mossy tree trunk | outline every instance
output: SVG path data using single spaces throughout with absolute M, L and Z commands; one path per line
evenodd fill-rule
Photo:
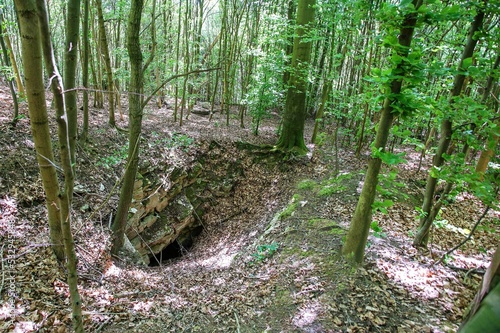
M 421 217 L 418 229 L 412 245 L 419 247 L 426 247 L 428 242 L 430 229 L 435 217 L 439 211 L 440 205 L 435 210 L 437 204 L 442 204 L 441 199 L 434 204 L 434 195 L 438 179 L 431 170 L 428 175 L 422 207 Z M 483 6 L 486 4 L 486 0 L 482 5 L 478 6 L 478 10 L 469 30 L 467 41 L 458 66 L 458 73 L 455 75 L 454 82 L 450 95 L 449 102 L 453 111 L 455 98 L 461 95 L 465 81 L 466 75 L 466 69 L 464 69 L 464 61 L 472 57 L 479 38 L 476 33 L 481 29 L 485 14 Z M 453 132 L 452 129 L 452 114 L 447 114 L 441 123 L 441 132 L 436 154 L 433 159 L 433 164 L 432 169 L 438 169 L 444 164 L 445 160 L 444 156 L 447 152 L 451 142 Z
M 130 12 L 128 20 L 127 37 L 127 48 L 129 53 L 131 70 L 130 74 L 129 97 L 129 143 L 127 165 L 121 190 L 119 203 L 116 215 L 112 227 L 113 236 L 112 253 L 116 254 L 123 247 L 124 241 L 124 233 L 127 221 L 128 212 L 132 198 L 134 184 L 139 161 L 139 150 L 142 120 L 142 108 L 140 94 L 143 84 L 143 56 L 141 51 L 139 33 L 140 33 L 141 17 L 143 6 L 143 0 L 133 0 L 131 4 Z
M 292 151 L 299 154 L 304 154 L 307 150 L 304 139 L 304 130 L 306 111 L 306 104 L 307 78 L 310 65 L 311 51 L 312 44 L 310 40 L 310 33 L 314 21 L 315 11 L 315 0 L 299 0 L 297 8 L 296 22 L 297 26 L 293 46 L 291 71 L 288 86 L 282 129 L 276 147 L 279 149 L 287 152 Z
M 342 252 L 345 256 L 357 263 L 362 263 L 364 258 L 364 253 L 370 227 L 372 214 L 372 205 L 375 199 L 377 183 L 382 161 L 378 156 L 372 156 L 369 161 L 363 187 L 353 216 L 351 220 L 349 231 Z M 396 105 L 400 103 L 398 99 L 402 90 L 403 78 L 406 74 L 407 68 L 412 67 L 407 65 L 406 61 L 401 61 L 398 65 L 393 68 L 392 77 L 382 109 L 374 144 L 374 150 L 385 150 L 385 148 L 394 116 L 393 111 Z M 401 24 L 400 33 L 398 37 L 398 45 L 395 46 L 393 51 L 404 60 L 408 56 L 413 35 L 418 16 L 417 11 L 422 4 L 423 0 L 413 0 L 414 10 L 405 15 L 403 22 Z

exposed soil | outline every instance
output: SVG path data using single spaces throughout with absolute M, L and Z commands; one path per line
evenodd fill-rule
M 128 137 L 106 126 L 106 110 L 92 108 L 89 142 L 78 146 L 77 184 L 84 185 L 87 192 L 75 195 L 73 229 L 76 240 L 85 325 L 88 332 L 452 332 L 456 330 L 481 278 L 477 271 L 486 269 L 498 237 L 498 212 L 490 211 L 473 240 L 454 253 L 449 265 L 431 265 L 443 252 L 463 239 L 463 229 L 470 229 L 485 208 L 466 192 L 442 213 L 445 227 L 434 230 L 431 251 L 421 252 L 410 246 L 417 218 L 414 207 L 419 205 L 429 162 L 428 156 L 421 172 L 415 173 L 419 155 L 408 150 L 409 163 L 398 167 L 398 179 L 407 185 L 398 191 L 408 193 L 408 199 L 399 200 L 384 214 L 377 213 L 374 217 L 382 231 L 370 236 L 364 267 L 356 269 L 345 263 L 338 254 L 361 187 L 367 156 L 356 159 L 348 142 L 336 152 L 329 139 L 320 147 L 310 146 L 309 157 L 283 162 L 276 158 L 237 148 L 238 141 L 272 145 L 276 140 L 277 118 L 267 120 L 260 126 L 260 136 L 253 136 L 249 123 L 242 129 L 236 116 L 230 118 L 231 125 L 225 126 L 225 116 L 216 113 L 210 123 L 207 116 L 191 115 L 181 128 L 173 122 L 172 109 L 151 106 L 145 110 L 141 156 L 142 163 L 163 163 L 174 160 L 187 162 L 208 155 L 206 167 L 218 172 L 218 159 L 240 159 L 244 172 L 232 196 L 211 203 L 203 219 L 204 230 L 182 257 L 165 261 L 158 267 L 133 266 L 124 259 L 109 257 L 109 223 L 117 206 L 119 184 L 125 163 L 123 149 Z M 22 111 L 25 116 L 14 129 L 9 125 L 12 109 L 7 87 L 0 87 L 0 102 L 0 232 L 2 261 L 0 332 L 67 332 L 72 327 L 65 269 L 54 259 L 49 246 L 45 206 L 25 104 Z M 167 143 L 175 132 L 194 139 L 187 147 Z M 306 137 L 310 137 L 312 122 L 307 122 Z M 126 119 L 118 126 L 127 127 Z

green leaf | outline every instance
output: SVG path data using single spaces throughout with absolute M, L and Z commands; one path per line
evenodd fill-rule
M 471 66 L 473 61 L 472 57 L 471 57 L 464 59 L 462 63 L 461 69 L 466 70 Z

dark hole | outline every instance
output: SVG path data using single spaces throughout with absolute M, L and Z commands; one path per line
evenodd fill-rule
M 179 258 L 186 254 L 192 247 L 194 243 L 194 238 L 200 234 L 203 229 L 202 225 L 195 228 L 183 239 L 182 244 L 178 239 L 166 247 L 160 252 L 155 254 L 154 256 L 150 256 L 150 262 L 149 266 L 154 267 L 158 266 L 165 261 L 172 259 Z

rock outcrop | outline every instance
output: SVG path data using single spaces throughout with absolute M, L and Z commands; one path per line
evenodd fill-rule
M 133 199 L 130 210 L 125 234 L 136 252 L 132 254 L 129 247 L 127 255 L 135 258 L 139 256 L 145 264 L 149 264 L 151 257 L 159 253 L 166 247 L 174 242 L 187 247 L 192 244 L 193 237 L 200 233 L 202 228 L 202 218 L 210 199 L 215 200 L 219 197 L 229 196 L 241 171 L 237 162 L 220 162 L 218 166 L 224 172 L 214 172 L 212 166 L 203 167 L 204 159 L 200 158 L 201 163 L 197 161 L 190 166 L 181 165 L 161 167 L 144 167 L 139 170 L 134 188 Z

